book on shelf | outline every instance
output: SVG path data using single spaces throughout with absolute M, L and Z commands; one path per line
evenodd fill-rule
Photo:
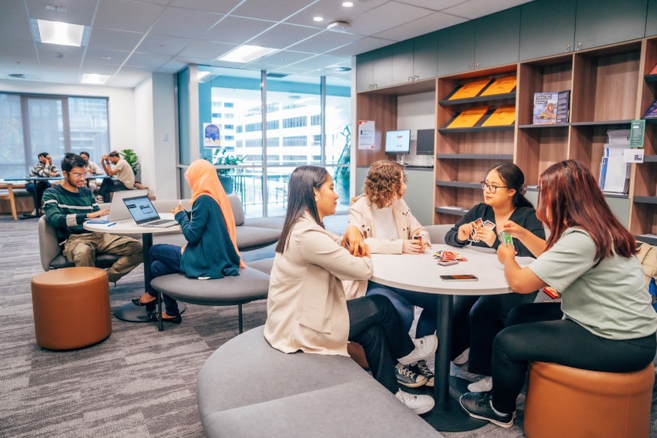
M 469 82 L 464 84 L 451 95 L 448 100 L 453 100 L 469 98 L 476 97 L 481 91 L 485 87 L 491 82 L 491 78 L 486 78 Z
M 657 118 L 657 100 L 655 100 L 650 106 L 643 116 L 644 119 L 653 118 Z
M 630 169 L 630 164 L 624 161 L 624 151 L 629 145 L 620 143 L 622 144 L 606 144 L 601 162 L 599 185 L 603 192 L 610 193 L 616 193 L 627 194 L 629 189 Z
M 479 106 L 467 109 L 458 114 L 446 128 L 448 129 L 461 128 L 469 128 L 474 127 L 489 110 L 489 106 Z
M 511 93 L 515 89 L 517 81 L 516 75 L 510 75 L 498 78 L 481 93 L 481 96 L 491 96 L 493 95 Z
M 539 93 L 534 93 L 533 124 L 555 124 L 568 123 L 569 117 L 569 104 L 570 90 L 564 90 L 566 91 Z
M 482 123 L 481 127 L 502 126 L 507 126 L 512 124 L 515 122 L 515 118 L 516 112 L 515 105 L 503 105 L 499 107 Z
M 607 130 L 607 145 L 621 145 L 629 149 L 631 130 L 629 129 L 620 129 L 616 130 Z
M 657 75 L 657 64 L 655 64 L 655 65 L 650 72 L 649 75 Z

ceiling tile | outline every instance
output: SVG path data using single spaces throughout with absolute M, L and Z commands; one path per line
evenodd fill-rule
M 2 0 L 0 7 L 0 14 L 10 15 L 14 17 L 26 20 L 27 18 L 24 2 L 23 0 Z
M 306 59 L 315 55 L 307 53 L 296 52 L 292 51 L 280 51 L 261 59 L 249 64 L 249 68 L 256 67 L 264 68 L 269 65 L 275 67 L 287 65 Z
M 193 41 L 190 39 L 148 34 L 143 40 L 137 49 L 140 52 L 164 55 L 176 55 L 182 50 L 190 44 Z
M 318 33 L 317 29 L 300 26 L 283 24 L 279 24 L 250 41 L 249 44 L 259 45 L 264 47 L 277 48 L 282 49 L 314 35 Z
M 29 57 L 36 56 L 36 52 L 35 43 L 31 40 L 13 40 L 11 44 L 0 44 L 0 56 L 21 57 Z
M 470 0 L 455 6 L 444 10 L 443 12 L 472 19 L 474 19 L 522 4 L 527 3 L 529 0 Z
M 240 17 L 227 16 L 200 38 L 207 40 L 218 41 L 237 44 L 242 44 L 276 24 L 275 22 L 244 18 Z
M 329 52 L 327 54 L 340 57 L 347 56 L 351 56 L 366 52 L 389 45 L 395 42 L 391 40 L 370 37 L 359 40 L 354 43 L 350 44 Z
M 393 1 L 360 15 L 353 20 L 351 32 L 362 35 L 370 36 L 383 31 L 415 20 L 431 13 L 429 10 L 412 6 L 406 5 Z
M 324 31 L 291 47 L 292 50 L 304 51 L 311 53 L 322 53 L 331 50 L 333 50 L 344 45 L 352 43 L 364 38 L 362 36 L 340 32 Z
M 88 63 L 85 61 L 82 66 L 80 70 L 82 74 L 96 74 L 112 76 L 115 75 L 120 66 L 105 65 L 92 63 Z
M 49 1 L 39 0 L 26 0 L 30 17 L 36 19 L 41 19 L 53 21 L 60 21 L 68 23 L 88 26 L 92 23 L 96 5 L 96 1 L 82 0 Z M 46 5 L 54 5 L 65 8 L 67 11 L 52 11 L 44 9 Z
M 321 0 L 302 10 L 285 20 L 286 23 L 305 25 L 324 28 L 332 21 L 345 21 L 350 22 L 357 16 L 374 8 L 383 5 L 390 0 L 378 0 L 354 1 L 354 6 L 350 8 L 345 8 L 341 6 L 342 0 Z M 316 16 L 320 16 L 324 18 L 323 22 L 318 24 L 312 20 Z
M 166 64 L 171 58 L 170 56 L 158 55 L 144 53 L 140 53 L 134 52 L 127 61 L 125 65 L 133 67 L 141 67 L 146 68 L 153 71 Z
M 317 0 L 246 0 L 232 12 L 232 15 L 247 17 L 258 18 L 278 21 L 282 20 L 297 12 L 301 9 L 315 2 Z
M 187 64 L 180 62 L 176 60 L 169 60 L 169 61 L 159 68 L 158 67 L 157 72 L 162 73 L 175 73 L 182 69 L 186 67 Z
M 153 4 L 129 1 L 127 0 L 99 0 L 100 4 L 94 24 L 95 27 L 110 29 L 117 29 L 138 32 L 146 32 L 153 24 L 164 9 L 162 6 Z
M 439 12 L 434 13 L 411 22 L 376 34 L 373 36 L 397 41 L 401 41 L 412 38 L 445 28 L 467 21 L 465 18 L 450 15 Z
M 201 35 L 217 22 L 224 15 L 214 13 L 177 8 L 168 7 L 159 18 L 151 30 L 152 33 L 162 35 L 191 38 L 195 38 Z
M 345 59 L 338 57 L 326 55 L 319 55 L 293 64 L 292 67 L 298 68 L 317 69 L 322 69 L 326 67 L 338 64 L 345 61 Z
M 14 72 L 14 71 L 19 73 L 24 70 L 39 68 L 39 63 L 36 56 L 30 57 L 14 57 L 0 56 L 0 64 L 3 69 Z
M 428 9 L 431 9 L 435 11 L 440 11 L 454 6 L 463 3 L 465 3 L 469 0 L 399 0 L 406 4 L 421 7 Z
M 228 13 L 243 0 L 171 0 L 168 6 L 172 6 L 197 10 L 221 13 Z
M 189 46 L 179 53 L 178 57 L 187 58 L 198 58 L 206 60 L 202 63 L 206 63 L 220 56 L 236 47 L 235 45 L 223 43 L 219 43 L 208 41 L 193 41 Z
M 2 45 L 6 45 L 6 42 L 18 39 L 23 40 L 33 40 L 30 28 L 27 24 L 27 20 L 17 19 L 16 16 L 0 14 L 0 41 L 4 41 Z
M 45 82 L 58 83 L 70 83 L 79 84 L 81 76 L 77 71 L 73 72 L 68 69 L 58 69 L 50 68 L 42 71 L 41 76 L 41 80 Z
M 121 51 L 101 49 L 87 49 L 84 58 L 84 64 L 88 63 L 92 63 L 95 65 L 108 65 L 119 66 L 125 61 L 130 54 L 128 51 Z
M 126 51 L 133 51 L 143 36 L 143 33 L 130 32 L 106 29 L 94 28 L 92 31 L 88 47 L 94 49 L 106 49 Z
M 129 68 L 124 67 L 114 76 L 109 79 L 106 85 L 110 86 L 119 87 L 128 87 L 132 88 L 136 86 L 144 80 L 150 77 L 150 71 L 141 68 L 137 68 L 133 67 Z

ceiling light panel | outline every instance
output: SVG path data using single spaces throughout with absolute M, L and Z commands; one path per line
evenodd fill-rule
M 243 45 L 218 58 L 219 61 L 242 63 L 247 63 L 253 61 L 276 51 L 277 49 L 251 45 Z
M 84 26 L 55 21 L 37 19 L 37 20 L 32 19 L 32 28 L 35 41 L 47 44 L 54 44 L 58 45 L 79 47 L 87 44 L 89 35 L 88 29 Z
M 81 83 L 86 84 L 104 85 L 106 83 L 110 76 L 106 75 L 94 74 L 88 74 L 86 73 L 82 75 Z

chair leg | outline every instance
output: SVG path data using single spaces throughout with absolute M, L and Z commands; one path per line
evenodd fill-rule
M 238 331 L 240 335 L 243 331 L 242 309 L 242 303 L 239 303 L 238 306 L 238 321 L 239 327 Z
M 16 207 L 14 198 L 11 198 L 10 201 L 11 210 L 13 219 L 16 221 L 18 220 Z

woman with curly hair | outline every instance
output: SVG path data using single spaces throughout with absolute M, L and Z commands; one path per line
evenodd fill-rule
M 403 198 L 406 188 L 406 176 L 401 165 L 393 161 L 381 160 L 372 164 L 365 179 L 363 194 L 353 199 L 349 212 L 349 225 L 355 225 L 360 231 L 372 253 L 395 254 L 421 254 L 431 245 L 428 233 L 412 214 Z M 360 281 L 346 284 L 347 298 L 357 298 L 363 296 L 383 295 L 389 299 L 400 314 L 406 330 L 410 330 L 414 317 L 414 305 L 424 309 L 419 320 L 416 332 L 416 342 L 438 343 L 435 336 L 436 306 L 435 298 L 429 295 L 381 285 L 375 282 Z M 395 370 L 399 383 L 409 387 L 434 386 L 434 375 L 423 360 L 409 365 L 397 364 Z

